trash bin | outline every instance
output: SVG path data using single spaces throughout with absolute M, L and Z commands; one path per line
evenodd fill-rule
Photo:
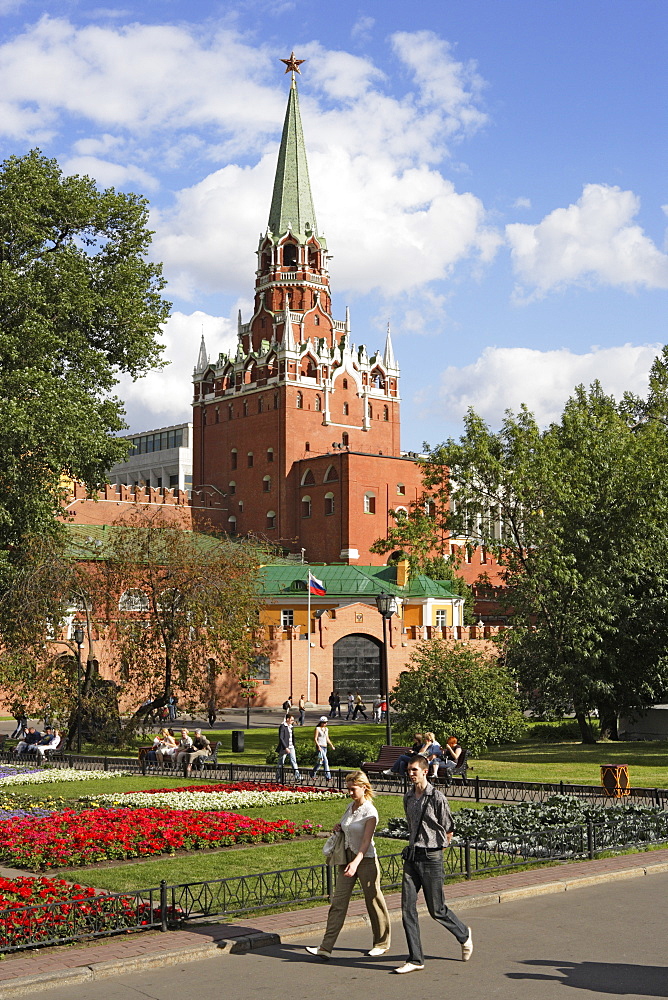
M 245 735 L 244 731 L 232 731 L 232 751 L 235 753 L 244 753 L 244 739 Z
M 607 794 L 614 797 L 619 798 L 630 794 L 630 785 L 628 765 L 624 764 L 611 765 L 611 764 L 601 765 L 601 783 Z

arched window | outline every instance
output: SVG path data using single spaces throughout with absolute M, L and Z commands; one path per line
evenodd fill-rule
M 348 417 L 349 413 L 349 404 L 346 402 L 344 402 L 343 407 L 343 415 Z
M 369 419 L 373 419 L 373 408 L 370 402 L 368 406 L 368 411 Z
M 307 495 L 302 497 L 301 505 L 302 511 L 302 518 L 311 517 L 311 512 L 312 506 L 311 497 Z
M 335 503 L 334 494 L 330 492 L 325 494 L 324 503 L 324 511 L 325 515 L 333 515 L 335 512 Z
M 236 516 L 232 515 L 228 519 L 228 533 L 231 535 L 237 535 L 237 521 Z
M 321 411 L 321 397 L 318 395 L 316 395 L 315 400 L 315 404 L 314 404 L 316 412 L 317 411 Z
M 220 412 L 218 407 L 216 407 L 215 410 L 215 423 L 219 423 L 220 421 Z
M 384 406 L 383 411 L 383 420 L 387 422 L 389 419 L 389 410 L 388 406 Z
M 228 404 L 228 419 L 231 420 L 233 419 L 233 406 L 232 404 Z
M 310 444 L 307 440 L 307 442 L 305 442 L 305 450 L 306 452 L 310 452 Z
M 206 426 L 207 422 L 207 412 L 206 408 L 202 408 L 202 422 L 203 426 Z
M 312 470 L 308 469 L 304 473 L 301 480 L 301 485 L 315 485 L 315 478 Z
M 436 506 L 434 500 L 428 500 L 425 502 L 424 513 L 429 517 L 434 517 L 436 512 Z
M 123 611 L 138 612 L 145 612 L 149 610 L 149 601 L 148 597 L 144 591 L 140 589 L 129 589 L 122 594 L 119 603 L 119 610 Z
M 236 482 L 234 481 L 230 481 L 228 485 L 228 491 L 229 495 L 235 495 L 236 491 Z
M 264 410 L 264 397 L 260 396 L 258 399 L 258 413 L 262 413 Z
M 303 396 L 301 392 L 298 392 L 296 398 L 296 408 L 301 409 L 303 408 Z
M 269 448 L 267 451 L 266 459 L 268 463 L 273 463 L 274 459 L 274 453 L 273 448 Z
M 276 514 L 273 510 L 267 512 L 266 519 L 266 527 L 268 530 L 276 528 Z
M 326 473 L 324 478 L 324 482 L 335 482 L 339 480 L 338 472 L 334 466 L 330 465 Z
M 231 468 L 236 470 L 237 466 L 238 453 L 235 447 L 231 452 Z
M 348 382 L 347 378 L 343 378 L 342 383 L 342 387 L 345 391 L 346 390 L 348 389 Z
M 298 253 L 298 249 L 296 245 L 292 243 L 286 243 L 283 248 L 283 264 L 287 267 L 293 267 L 297 266 Z
M 342 437 L 342 444 L 347 447 L 349 444 L 349 435 L 347 432 L 343 432 Z
M 247 453 L 247 465 L 249 468 L 253 467 L 254 463 L 254 455 L 252 451 L 251 451 Z
M 267 493 L 271 491 L 271 477 L 267 475 L 263 477 L 263 492 Z
M 320 317 L 317 315 L 315 315 L 314 318 L 314 324 L 315 326 L 319 326 L 320 324 Z
M 244 399 L 243 406 L 243 415 L 246 416 L 248 415 L 248 401 Z
M 275 391 L 273 398 L 273 407 L 276 411 L 279 407 L 279 393 Z
M 367 492 L 364 497 L 364 512 L 370 514 L 375 514 L 376 510 L 376 498 L 374 493 Z

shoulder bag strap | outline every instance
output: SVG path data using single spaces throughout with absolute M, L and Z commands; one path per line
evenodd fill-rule
M 426 790 L 423 794 L 423 798 L 422 807 L 420 815 L 419 821 L 416 828 L 413 844 L 409 846 L 415 846 L 415 842 L 421 829 L 426 808 L 428 796 Z

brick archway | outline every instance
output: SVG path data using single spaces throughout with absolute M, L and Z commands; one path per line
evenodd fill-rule
M 333 673 L 334 689 L 340 692 L 344 704 L 348 691 L 355 692 L 359 690 L 369 708 L 381 690 L 381 677 L 382 665 L 381 644 L 379 640 L 367 634 L 353 633 L 340 638 L 333 646 Z

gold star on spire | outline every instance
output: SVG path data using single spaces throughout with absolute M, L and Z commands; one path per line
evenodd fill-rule
M 285 73 L 291 72 L 293 73 L 301 73 L 299 66 L 307 60 L 297 60 L 293 50 L 289 58 L 280 60 L 286 65 Z

